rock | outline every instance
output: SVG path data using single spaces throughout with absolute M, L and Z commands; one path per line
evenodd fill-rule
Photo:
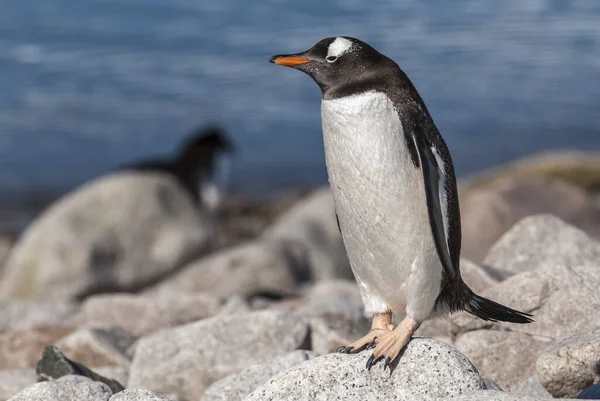
M 511 390 L 530 376 L 535 373 L 535 365 L 538 355 L 547 343 L 535 339 L 530 335 L 518 332 L 483 330 L 464 333 L 455 341 L 454 345 L 469 358 L 478 369 L 481 375 L 492 379 L 503 389 Z
M 540 399 L 553 399 L 552 395 L 545 389 L 539 381 L 535 375 L 530 377 L 526 380 L 517 386 L 512 392 L 514 394 L 528 396 Z
M 483 260 L 491 247 L 515 222 L 510 205 L 498 192 L 487 189 L 475 189 L 470 191 L 465 195 L 461 194 L 460 199 L 462 242 L 461 253 L 463 257 L 478 262 Z
M 291 256 L 288 247 L 263 241 L 253 241 L 231 248 L 222 250 L 185 266 L 179 273 L 161 283 L 155 288 L 150 291 L 154 294 L 163 291 L 192 293 L 205 292 L 226 297 L 234 295 L 251 295 L 259 291 L 291 292 L 295 291 L 298 278 L 294 275 L 299 268 L 291 266 L 296 262 L 297 258 Z
M 13 242 L 13 240 L 8 237 L 4 236 L 0 236 L 0 272 L 2 272 L 2 268 L 5 260 L 12 246 Z
M 341 234 L 338 227 L 333 199 L 329 187 L 324 187 L 303 198 L 279 218 L 275 224 L 265 231 L 263 238 L 270 239 L 284 244 L 299 243 L 308 251 L 311 269 L 310 274 L 313 280 L 341 278 L 353 280 L 354 279 L 346 253 Z
M 595 384 L 582 391 L 577 397 L 577 399 L 600 399 L 600 384 Z
M 0 401 L 5 401 L 7 400 L 22 390 L 36 383 L 37 379 L 34 369 L 20 369 L 18 370 L 8 370 L 0 371 Z
M 468 391 L 484 388 L 483 380 L 468 359 L 456 350 L 445 344 L 434 340 L 417 338 L 410 342 L 392 375 L 383 369 L 383 363 L 379 363 L 369 371 L 365 368 L 366 362 L 372 353 L 364 352 L 354 355 L 334 353 L 315 358 L 295 366 L 273 377 L 247 397 L 245 401 L 298 400 L 363 400 L 367 401 L 382 400 L 434 400 L 439 397 L 456 396 Z
M 543 214 L 550 214 L 577 226 L 581 228 L 594 228 L 589 223 L 590 219 L 600 215 L 600 210 L 593 203 L 592 197 L 583 188 L 562 180 L 543 177 L 533 177 L 518 179 L 511 178 L 498 181 L 493 187 L 469 191 L 461 196 L 461 215 L 463 223 L 463 256 L 481 261 L 491 246 L 504 232 L 518 221 L 527 216 Z M 596 223 L 600 223 L 596 218 Z M 485 226 L 485 230 L 480 229 Z
M 370 321 L 364 317 L 364 306 L 357 286 L 354 281 L 336 279 L 338 280 L 324 280 L 311 287 L 304 295 L 304 304 L 296 310 L 298 314 L 308 317 L 311 327 L 311 341 L 313 349 L 317 354 L 324 354 L 333 351 L 342 345 L 347 345 L 364 335 L 370 328 Z
M 352 320 L 358 320 L 364 316 L 364 307 L 361 296 L 355 281 L 343 280 L 326 280 L 318 283 L 310 288 L 304 295 L 305 303 L 298 309 L 298 313 L 308 316 L 329 315 L 342 315 L 346 318 Z
M 239 372 L 254 364 L 260 363 L 295 350 L 308 348 L 308 326 L 298 315 L 287 312 L 268 310 L 241 315 L 219 316 L 172 328 L 162 330 L 143 337 L 138 341 L 130 371 L 129 387 L 142 387 L 149 388 L 180 400 L 194 400 L 201 396 L 208 386 L 217 380 L 231 374 Z
M 571 336 L 554 343 L 544 350 L 539 357 L 536 364 L 537 376 L 541 383 L 551 395 L 557 398 L 568 397 L 576 397 L 581 391 L 594 384 L 600 382 L 600 326 L 598 328 Z
M 495 271 L 463 258 L 460 262 L 460 269 L 462 278 L 475 293 L 480 293 L 490 287 L 498 283 L 499 279 Z
M 20 392 L 8 401 L 47 401 L 51 400 L 70 401 L 108 401 L 112 394 L 110 388 L 103 383 L 98 382 L 82 376 L 70 375 L 61 378 L 55 381 L 41 382 L 33 385 Z
M 498 268 L 504 273 L 502 278 L 519 273 L 536 269 L 542 267 L 556 265 L 569 266 L 582 265 L 597 265 L 600 258 L 600 243 L 595 241 L 582 231 L 567 224 L 558 218 L 548 215 L 542 215 L 524 218 L 509 231 L 493 246 L 483 263 Z
M 502 389 L 494 380 L 487 378 L 484 377 L 483 379 L 484 385 L 486 390 L 494 390 L 503 391 Z
M 107 379 L 107 381 L 113 381 L 118 383 L 121 388 L 123 385 L 128 383 L 129 377 L 129 369 L 121 366 L 97 366 L 99 367 L 94 367 L 93 371 L 100 376 Z M 113 393 L 116 393 L 115 389 L 113 389 Z M 111 384 L 108 386 L 112 388 Z
M 54 326 L 64 324 L 76 312 L 76 305 L 70 302 L 62 301 L 17 300 L 11 300 L 9 301 L 0 301 L 0 332 L 15 330 L 27 329 L 46 326 Z
M 544 398 L 534 397 L 511 393 L 508 393 L 496 390 L 477 390 L 460 395 L 456 397 L 447 397 L 440 400 L 465 401 L 537 401 L 544 400 Z
M 233 296 L 228 298 L 219 310 L 218 314 L 222 316 L 247 313 L 252 311 L 252 309 L 248 302 L 241 296 Z
M 484 329 L 513 331 L 531 335 L 549 342 L 596 327 L 598 323 L 589 317 L 596 316 L 600 306 L 600 294 L 597 290 L 600 286 L 600 269 L 596 266 L 576 266 L 550 263 L 544 267 L 511 277 L 483 292 L 482 296 L 524 312 L 534 311 L 535 324 L 519 325 L 501 322 L 487 322 L 463 312 L 453 315 L 450 320 L 450 330 L 454 337 L 469 331 Z
M 74 328 L 62 326 L 51 326 L 30 329 L 13 331 L 0 334 L 0 370 L 31 368 L 34 367 L 41 354 L 45 346 L 54 343 L 72 332 Z
M 134 335 L 138 336 L 155 331 L 160 328 L 178 325 L 212 316 L 217 312 L 220 302 L 217 298 L 208 294 L 190 294 L 165 291 L 159 295 L 154 296 L 127 294 L 110 294 L 93 296 L 87 299 L 82 305 L 82 313 L 86 325 L 105 326 L 117 325 L 123 328 Z
M 80 329 L 63 338 L 56 344 L 66 356 L 83 364 L 91 367 L 102 366 L 129 366 L 131 357 L 128 354 L 128 350 L 135 342 L 137 338 L 125 330 L 117 326 L 109 326 L 107 327 L 101 327 Z
M 103 383 L 114 393 L 121 391 L 125 388 L 121 383 L 113 379 L 104 377 L 81 364 L 71 360 L 66 357 L 62 353 L 56 346 L 50 345 L 44 349 L 42 357 L 38 362 L 36 366 L 36 373 L 40 381 L 45 381 L 54 380 L 71 375 L 76 375 L 83 376 L 92 380 Z
M 204 394 L 201 401 L 241 401 L 255 389 L 263 384 L 274 375 L 289 368 L 316 356 L 311 351 L 299 350 L 277 358 L 263 364 L 259 364 L 251 366 L 247 369 L 237 374 L 233 374 L 219 380 L 211 385 Z
M 174 401 L 169 398 L 159 394 L 151 390 L 138 388 L 130 388 L 112 396 L 109 401 Z
M 192 198 L 174 177 L 163 173 L 141 172 L 123 172 L 110 175 L 86 184 L 54 203 L 31 224 L 14 246 L 6 262 L 4 277 L 0 286 L 0 298 L 49 298 L 74 299 L 100 292 L 129 291 L 142 288 L 164 277 L 192 257 L 206 251 L 210 246 L 212 231 L 211 216 L 198 209 Z

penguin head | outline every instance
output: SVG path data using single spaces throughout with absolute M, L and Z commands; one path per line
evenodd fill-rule
M 394 62 L 367 44 L 355 38 L 339 36 L 326 38 L 320 41 L 310 49 L 301 53 L 276 55 L 270 58 L 270 62 L 279 65 L 290 67 L 306 73 L 319 85 L 324 96 L 329 92 L 338 90 L 344 86 L 352 85 L 367 81 L 372 78 L 377 71 L 395 66 Z

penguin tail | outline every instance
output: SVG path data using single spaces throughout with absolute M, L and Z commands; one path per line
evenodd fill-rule
M 522 324 L 530 323 L 534 322 L 531 314 L 515 310 L 471 292 L 471 297 L 467 302 L 464 309 L 471 314 L 480 318 L 486 321 L 490 321 L 494 322 L 501 321 Z

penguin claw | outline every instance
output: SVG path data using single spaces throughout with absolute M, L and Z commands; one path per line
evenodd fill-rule
M 391 362 L 391 358 L 389 356 L 385 359 L 384 370 L 385 372 L 385 369 L 389 367 Z
M 369 370 L 370 371 L 372 367 L 375 363 L 376 361 L 374 359 L 374 355 L 371 355 L 367 361 L 366 366 L 367 370 Z

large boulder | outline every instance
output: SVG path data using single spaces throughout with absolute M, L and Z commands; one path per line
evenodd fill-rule
M 272 226 L 265 231 L 263 238 L 277 241 L 281 241 L 285 244 L 298 243 L 302 244 L 308 252 L 310 263 L 310 275 L 313 280 L 340 278 L 354 279 L 349 263 L 340 231 L 338 226 L 333 198 L 328 187 L 319 189 L 301 200 L 280 217 Z
M 530 335 L 517 332 L 485 330 L 478 330 L 462 334 L 454 343 L 455 347 L 469 357 L 482 376 L 491 377 L 502 389 L 512 390 L 535 373 L 536 358 L 548 343 L 538 340 Z
M 47 345 L 55 343 L 72 332 L 75 328 L 64 326 L 48 326 L 7 332 L 0 334 L 0 370 L 31 368 L 35 366 L 43 350 Z
M 175 326 L 215 315 L 220 305 L 220 300 L 209 294 L 191 294 L 165 291 L 154 296 L 130 294 L 105 294 L 93 296 L 86 299 L 81 308 L 81 323 L 87 326 L 119 326 L 133 334 L 139 336 L 155 331 L 160 328 Z
M 302 256 L 304 252 L 300 247 L 291 245 L 261 240 L 256 240 L 214 253 L 198 260 L 188 264 L 179 272 L 147 292 L 154 294 L 164 291 L 193 293 L 206 292 L 219 296 L 248 295 L 263 292 L 289 293 L 295 291 L 300 277 L 295 273 L 303 268 L 297 264 L 306 265 L 300 260 L 306 260 Z
M 468 359 L 455 349 L 441 342 L 429 339 L 415 338 L 408 345 L 393 373 L 383 369 L 384 363 L 377 363 L 370 371 L 365 368 L 370 351 L 352 355 L 335 353 L 325 355 L 299 364 L 273 377 L 247 397 L 246 401 L 264 401 L 345 400 L 349 401 L 402 400 L 434 400 L 441 397 L 454 396 L 473 390 L 485 388 L 483 380 Z
M 128 352 L 129 348 L 134 344 L 137 338 L 130 333 L 118 326 L 83 328 L 76 331 L 63 338 L 55 344 L 69 358 L 90 367 L 107 366 L 119 366 L 128 367 L 130 363 L 131 358 Z
M 129 387 L 142 387 L 152 389 L 182 401 L 196 400 L 202 395 L 208 386 L 217 380 L 231 374 L 237 373 L 256 363 L 260 363 L 295 350 L 308 348 L 308 326 L 300 317 L 293 313 L 269 310 L 245 314 L 218 316 L 181 326 L 162 330 L 143 337 L 137 343 L 130 371 Z
M 16 370 L 0 370 L 0 401 L 6 401 L 22 390 L 36 383 L 37 377 L 34 369 L 20 369 Z
M 77 375 L 68 375 L 54 381 L 48 381 L 37 383 L 25 389 L 14 396 L 8 401 L 47 401 L 51 400 L 70 401 L 108 401 L 112 394 L 111 390 L 106 384 L 92 380 L 86 377 Z
M 567 397 L 576 397 L 579 393 L 593 384 L 600 382 L 600 325 L 598 328 L 563 339 L 551 345 L 542 352 L 537 361 L 537 376 L 544 387 L 556 398 Z M 595 323 L 600 324 L 599 318 Z
M 509 179 L 501 180 L 491 187 L 475 189 L 462 194 L 461 199 L 461 215 L 463 231 L 463 244 L 462 255 L 476 261 L 483 260 L 487 252 L 500 236 L 517 222 L 527 216 L 542 214 L 551 214 L 581 228 L 591 228 L 590 220 L 595 220 L 597 226 L 600 222 L 600 209 L 594 204 L 592 196 L 581 187 L 562 180 L 542 177 L 533 177 L 522 179 Z
M 263 384 L 274 375 L 289 368 L 314 357 L 314 353 L 310 351 L 298 350 L 264 363 L 251 366 L 247 369 L 237 374 L 233 374 L 219 380 L 211 385 L 204 394 L 201 401 L 242 401 L 254 390 Z
M 0 301 L 0 332 L 13 330 L 28 329 L 39 327 L 62 325 L 66 324 L 75 313 L 77 309 L 76 304 L 68 301 L 60 300 L 47 301 L 41 300 L 29 300 L 8 300 Z
M 111 397 L 108 401 L 174 401 L 167 397 L 155 392 L 151 390 L 139 388 L 130 388 L 116 394 Z
M 497 268 L 502 274 L 502 278 L 542 267 L 556 265 L 568 266 L 581 265 L 598 265 L 600 261 L 600 243 L 590 237 L 582 231 L 551 215 L 540 215 L 524 218 L 510 230 L 493 246 L 483 264 Z
M 212 239 L 211 216 L 200 209 L 188 192 L 186 192 L 174 177 L 167 174 L 146 172 L 125 172 L 107 176 L 87 184 L 57 201 L 32 223 L 14 246 L 6 262 L 5 273 L 0 286 L 0 298 L 78 298 L 99 292 L 140 289 L 169 274 L 184 262 L 208 249 Z

